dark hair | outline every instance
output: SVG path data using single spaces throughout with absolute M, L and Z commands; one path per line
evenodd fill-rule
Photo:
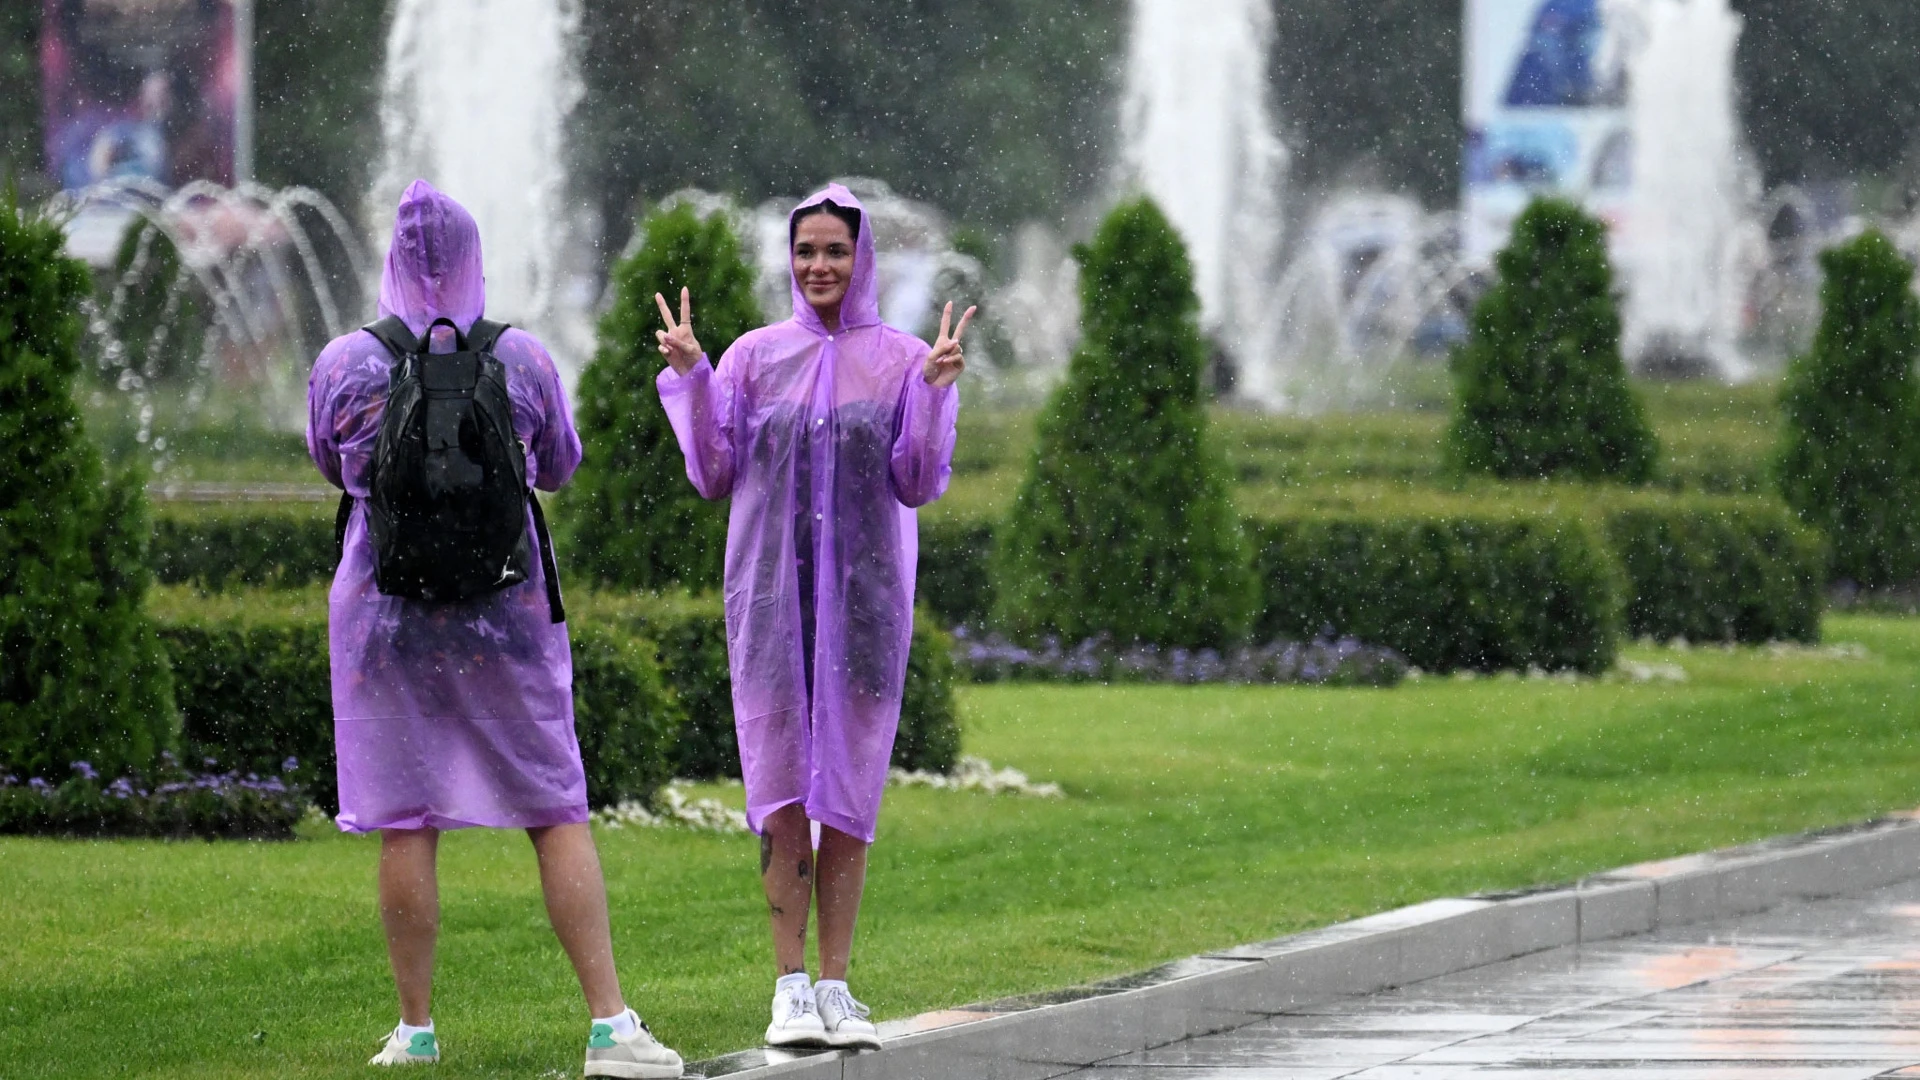
M 803 208 L 791 216 L 789 230 L 789 248 L 791 248 L 797 236 L 797 230 L 799 223 L 807 218 L 824 213 L 830 213 L 846 223 L 854 240 L 858 241 L 861 225 L 861 212 L 855 209 L 841 206 L 829 199 Z

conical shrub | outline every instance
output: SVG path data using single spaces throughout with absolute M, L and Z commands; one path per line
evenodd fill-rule
M 1830 541 L 1832 576 L 1869 587 L 1908 583 L 1920 576 L 1920 390 L 1913 368 L 1920 355 L 1920 304 L 1912 290 L 1913 268 L 1883 234 L 1871 232 L 1823 254 L 1822 317 L 1810 350 L 1791 363 L 1782 394 L 1784 435 L 1775 470 L 1783 498 L 1804 522 L 1822 531 Z
M 0 658 L 0 772 L 64 780 L 73 762 L 85 761 L 107 776 L 146 766 L 175 738 L 178 725 L 165 658 L 142 608 L 149 578 L 145 555 L 150 528 L 140 479 L 134 472 L 106 482 L 99 451 L 86 439 L 72 388 L 79 369 L 80 299 L 92 288 L 87 269 L 61 252 L 64 238 L 57 223 L 22 214 L 13 193 L 0 194 Z
M 1117 641 L 1189 647 L 1226 645 L 1244 637 L 1257 603 L 1248 550 L 1220 462 L 1208 447 L 1201 377 L 1208 355 L 1198 327 L 1191 264 L 1176 232 L 1152 201 L 1142 198 L 1114 209 L 1091 242 L 1075 249 L 1081 272 L 1083 334 L 1066 378 L 1040 419 L 1037 446 L 995 551 L 996 620 L 1010 635 L 1030 640 L 1052 635 L 1071 643 L 1105 633 Z
M 1496 256 L 1497 281 L 1472 312 L 1469 337 L 1452 355 L 1457 406 L 1447 439 L 1447 453 L 1456 470 L 1513 479 L 1560 477 L 1639 483 L 1651 478 L 1657 459 L 1656 439 L 1629 384 L 1620 349 L 1621 323 L 1607 256 L 1605 225 L 1569 201 L 1542 198 L 1517 218 L 1509 246 Z
M 763 321 L 753 294 L 754 276 L 730 220 L 721 212 L 702 217 L 685 203 L 655 210 L 641 222 L 642 246 L 614 269 L 615 302 L 599 324 L 599 349 L 580 377 L 578 423 L 585 455 L 565 501 L 570 563 L 605 585 L 650 590 L 679 584 L 698 590 L 720 586 L 726 527 L 726 507 L 700 498 L 687 480 L 684 461 L 658 395 L 655 378 L 664 365 L 653 333 L 663 325 L 653 296 L 666 295 L 677 314 L 680 288 L 692 289 L 695 333 L 715 364 L 734 340 Z

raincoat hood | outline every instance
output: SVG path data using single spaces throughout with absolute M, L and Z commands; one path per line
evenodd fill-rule
M 827 201 L 860 213 L 861 225 L 856 241 L 853 274 L 840 309 L 840 327 L 842 331 L 881 324 L 872 218 L 853 194 L 842 185 L 833 182 L 795 207 L 789 217 L 789 234 L 790 238 L 802 212 Z M 789 264 L 794 321 L 819 334 L 827 334 L 826 327 L 805 296 L 798 278 L 793 275 L 791 257 Z
M 480 236 L 474 219 L 464 207 L 423 180 L 416 180 L 405 190 L 397 211 L 393 236 L 381 280 L 378 302 L 379 316 L 399 316 L 417 337 L 437 318 L 448 318 L 464 332 L 484 313 L 485 295 Z

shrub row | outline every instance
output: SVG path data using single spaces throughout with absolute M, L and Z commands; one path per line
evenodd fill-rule
M 296 588 L 330 580 L 337 561 L 333 502 L 251 501 L 230 503 L 156 503 L 150 557 L 157 582 L 164 584 L 189 584 L 208 592 L 243 587 Z
M 1824 546 L 1777 503 L 1755 498 L 1622 493 L 1567 499 L 1555 488 L 1556 509 L 1545 510 L 1504 501 L 1431 499 L 1353 509 L 1281 511 L 1247 521 L 1264 598 L 1254 625 L 1254 639 L 1308 639 L 1331 630 L 1397 651 L 1427 670 L 1540 666 L 1590 671 L 1610 665 L 1618 635 L 1747 642 L 1817 639 L 1823 606 Z M 989 568 L 993 528 L 984 522 L 935 520 L 923 524 L 920 597 L 936 617 L 950 625 L 985 625 L 994 603 Z
M 1314 638 L 1331 629 L 1397 651 L 1422 668 L 1537 666 L 1585 670 L 1609 662 L 1617 635 L 1748 642 L 1817 639 L 1823 606 L 1824 550 L 1821 540 L 1776 503 L 1757 498 L 1639 493 L 1585 494 L 1552 488 L 1556 512 L 1512 501 L 1418 499 L 1354 509 L 1271 512 L 1246 523 L 1264 596 L 1254 627 L 1255 640 Z M 674 749 L 673 771 L 687 777 L 737 775 L 725 657 L 725 626 L 716 600 L 639 599 L 608 603 L 607 618 L 653 643 L 660 674 L 678 697 L 688 722 Z M 163 571 L 166 580 L 192 580 L 205 587 L 298 582 L 296 556 L 270 557 L 271 544 L 241 547 L 284 523 L 307 537 L 287 542 L 288 553 L 321 542 L 331 560 L 331 522 L 309 509 L 264 508 L 250 527 L 243 508 L 164 507 L 158 517 L 173 524 L 156 532 L 156 563 L 165 567 L 203 566 L 189 577 Z M 923 522 L 918 593 L 936 623 L 984 626 L 994 603 L 989 567 L 995 534 L 991 522 L 930 516 Z M 928 627 L 919 628 L 910 672 L 909 699 L 926 676 Z M 919 745 L 907 737 L 914 720 L 903 716 L 902 746 Z M 215 522 L 224 532 L 193 532 L 196 522 Z M 221 559 L 223 536 L 232 536 L 234 556 Z M 948 767 L 938 754 L 916 767 Z M 191 547 L 196 564 L 174 553 Z M 950 705 L 929 704 L 928 718 Z
M 570 599 L 576 723 L 591 804 L 598 807 L 631 800 L 646 802 L 673 776 L 739 776 L 725 650 L 725 622 L 717 599 L 602 596 Z M 172 664 L 183 721 L 182 752 L 189 760 L 214 759 L 246 772 L 283 774 L 330 812 L 338 810 L 324 592 L 316 588 L 273 592 L 236 590 L 208 596 L 178 587 L 156 590 L 151 605 Z M 917 620 L 901 728 L 893 763 L 912 769 L 949 770 L 959 756 L 959 732 L 952 697 L 952 642 L 929 621 Z
M 1827 548 L 1819 534 L 1801 525 L 1784 505 L 1753 498 L 1676 497 L 1623 500 L 1603 514 L 1605 536 L 1631 583 L 1624 623 L 1632 636 L 1712 641 L 1761 642 L 1771 640 L 1818 641 L 1825 598 Z
M 1302 638 L 1329 628 L 1399 652 L 1415 665 L 1430 671 L 1537 667 L 1598 673 L 1612 667 L 1621 630 L 1619 573 L 1593 528 L 1578 515 L 1494 512 L 1390 516 L 1330 510 L 1250 523 L 1257 569 L 1266 598 L 1255 631 L 1262 637 Z

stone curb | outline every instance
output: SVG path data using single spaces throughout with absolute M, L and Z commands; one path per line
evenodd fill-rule
M 1647 933 L 1662 927 L 1757 912 L 1791 899 L 1812 899 L 1871 889 L 1920 875 L 1919 809 L 1859 825 L 1621 868 L 1566 886 L 1512 894 L 1436 900 L 1301 934 L 1197 956 L 1103 984 L 937 1012 L 880 1025 L 887 1046 L 878 1052 L 790 1053 L 759 1048 L 689 1065 L 687 1076 L 837 1080 L 1047 1080 L 1101 1060 L 1242 1026 L 1293 1009 L 1345 996 L 1375 992 L 1553 948 Z

